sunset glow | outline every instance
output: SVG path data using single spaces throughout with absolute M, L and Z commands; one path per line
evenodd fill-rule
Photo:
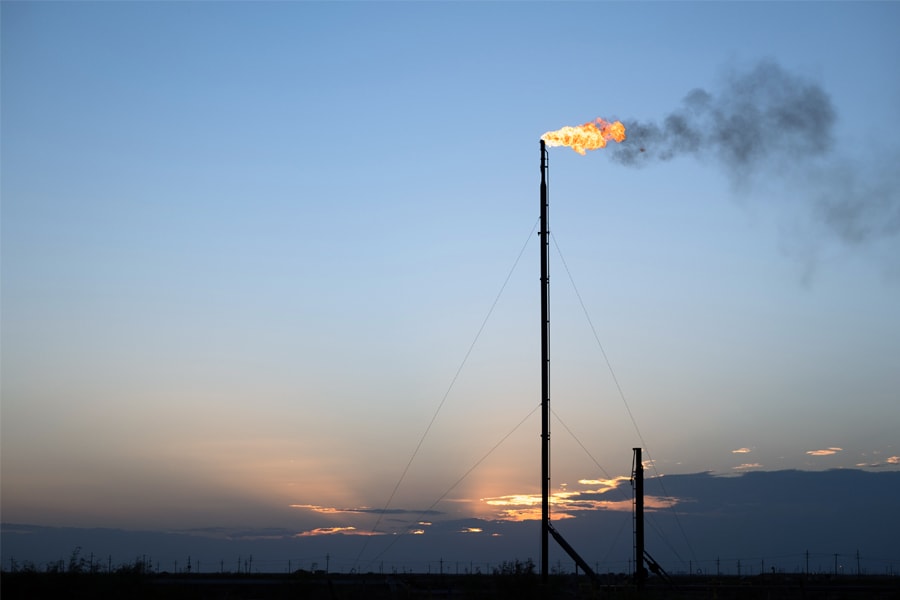
M 847 573 L 856 549 L 900 563 L 895 498 L 900 497 L 900 151 L 898 2 L 597 3 L 593 2 L 0 2 L 0 462 L 0 571 L 49 571 L 65 563 L 113 572 L 147 553 L 167 574 L 233 572 L 381 573 L 472 571 L 530 556 L 569 570 L 564 548 L 539 549 L 543 491 L 562 535 L 604 574 L 629 571 L 636 446 L 641 446 L 649 550 L 672 574 L 715 569 L 709 558 L 738 559 L 781 550 L 840 553 Z
M 579 484 L 599 487 L 595 489 L 557 491 L 551 494 L 550 502 L 554 519 L 562 519 L 573 518 L 576 513 L 583 511 L 631 511 L 633 507 L 631 490 L 620 489 L 621 484 L 631 481 L 628 477 L 621 476 L 610 479 L 601 480 L 595 479 L 580 479 Z M 495 510 L 493 517 L 499 520 L 512 521 L 541 520 L 542 516 L 541 507 L 542 499 L 540 495 L 532 494 L 519 494 L 497 497 L 485 498 L 481 501 Z M 673 498 L 650 495 L 645 495 L 644 505 L 646 510 L 657 510 L 675 506 L 679 501 Z M 612 492 L 616 492 L 616 498 L 606 497 Z

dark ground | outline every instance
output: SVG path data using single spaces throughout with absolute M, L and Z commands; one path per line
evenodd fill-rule
M 598 585 L 592 585 L 588 578 L 569 575 L 552 575 L 546 587 L 541 585 L 539 576 L 533 573 L 518 575 L 354 575 L 298 573 L 291 575 L 267 575 L 127 574 L 6 572 L 0 576 L 0 588 L 3 600 L 35 600 L 44 598 L 103 599 L 245 600 L 318 599 L 514 598 L 519 599 L 564 598 L 655 599 L 683 599 L 704 598 L 722 600 L 766 599 L 843 600 L 900 600 L 900 577 L 874 576 L 852 577 L 808 577 L 801 575 L 782 574 L 762 577 L 690 577 L 673 579 L 674 588 L 652 579 L 639 591 L 626 578 L 618 575 L 604 576 Z

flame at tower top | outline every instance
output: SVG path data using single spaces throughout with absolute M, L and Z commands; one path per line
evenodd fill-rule
M 581 155 L 585 155 L 586 150 L 593 150 L 605 147 L 610 139 L 621 143 L 626 137 L 624 125 L 619 121 L 610 123 L 598 117 L 596 120 L 579 126 L 565 126 L 558 130 L 545 133 L 540 139 L 544 141 L 548 147 L 565 146 L 570 147 Z

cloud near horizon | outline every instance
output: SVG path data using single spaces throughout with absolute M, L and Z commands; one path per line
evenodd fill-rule
M 655 527 L 675 545 L 659 547 L 654 556 L 666 564 L 679 565 L 679 554 L 689 556 L 678 535 L 684 530 L 697 557 L 714 565 L 719 552 L 733 552 L 735 557 L 757 557 L 773 555 L 791 554 L 785 548 L 797 548 L 797 540 L 807 540 L 829 566 L 832 548 L 852 548 L 863 539 L 863 568 L 881 569 L 885 566 L 871 557 L 894 557 L 899 523 L 883 516 L 895 513 L 895 499 L 900 493 L 900 471 L 895 466 L 877 471 L 855 469 L 756 471 L 723 476 L 708 472 L 666 476 L 664 492 L 659 478 L 647 480 L 647 491 L 679 501 L 675 511 L 658 511 L 654 518 Z M 369 545 L 362 563 L 384 556 L 385 563 L 427 569 L 426 560 L 498 561 L 520 556 L 535 544 L 540 521 L 518 522 L 481 517 L 456 518 L 452 515 L 427 528 L 422 520 L 410 530 L 369 534 L 361 524 L 356 530 L 341 522 L 297 533 L 297 529 L 279 527 L 257 528 L 208 527 L 181 531 L 142 531 L 53 527 L 15 523 L 2 523 L 3 553 L 19 561 L 54 562 L 76 547 L 106 557 L 114 564 L 124 564 L 145 551 L 164 565 L 183 561 L 186 553 L 200 557 L 210 570 L 223 558 L 227 567 L 232 557 L 254 555 L 254 565 L 283 572 L 298 555 L 324 564 L 326 554 L 331 553 L 333 571 L 353 569 L 365 539 Z M 623 510 L 570 510 L 571 519 L 558 523 L 560 531 L 576 549 L 593 548 L 585 558 L 593 561 L 606 555 L 625 563 L 633 551 L 629 536 L 616 534 L 627 529 L 631 519 L 629 499 L 615 493 L 614 497 Z M 802 562 L 799 548 L 796 555 L 783 560 L 785 569 Z M 842 525 L 832 519 L 839 511 L 855 516 Z M 566 501 L 595 500 L 588 491 Z M 610 540 L 610 549 L 604 554 L 596 540 Z M 523 494 L 522 501 L 533 501 L 539 509 L 539 499 Z M 900 457 L 891 455 L 895 465 L 900 463 Z M 789 519 L 792 527 L 782 526 Z
M 630 481 L 629 477 L 620 476 L 604 480 L 582 479 L 577 483 L 594 486 L 599 485 L 599 488 L 576 491 L 565 490 L 552 493 L 550 499 L 554 520 L 576 518 L 574 513 L 584 511 L 607 511 L 626 512 L 632 510 L 632 494 L 620 491 L 620 484 Z M 492 518 L 502 521 L 517 521 L 540 520 L 542 516 L 541 506 L 542 496 L 535 494 L 515 494 L 481 499 L 485 504 L 498 509 Z M 674 506 L 681 501 L 673 497 L 645 495 L 644 504 L 646 510 L 657 510 Z M 619 491 L 619 497 L 615 499 L 608 499 L 604 496 L 614 490 Z
M 596 491 L 598 493 L 603 493 L 606 491 L 616 489 L 621 482 L 630 481 L 630 478 L 626 476 L 618 476 L 608 479 L 582 479 L 578 480 L 578 484 L 593 486 L 604 486 Z M 644 461 L 644 465 L 647 465 L 648 461 Z
M 883 462 L 861 462 L 854 465 L 858 468 L 879 468 L 896 465 L 900 464 L 900 456 L 890 456 Z
M 419 515 L 442 515 L 443 511 L 433 510 L 391 509 L 382 509 L 367 507 L 344 508 L 334 507 L 327 507 L 318 505 L 306 504 L 289 504 L 290 508 L 304 509 L 323 514 L 373 514 L 396 515 L 412 514 Z
M 323 527 L 301 532 L 296 534 L 295 537 L 307 537 L 331 535 L 373 536 L 386 535 L 382 532 L 368 531 L 357 530 L 354 526 L 347 526 L 345 527 Z
M 839 447 L 830 447 L 823 449 L 811 450 L 806 452 L 807 455 L 816 456 L 824 456 L 833 455 L 839 452 L 843 452 L 843 449 Z
M 388 509 L 379 509 L 368 507 L 332 507 L 310 504 L 292 504 L 288 507 L 329 516 L 338 516 L 343 522 L 336 524 L 312 528 L 301 532 L 292 537 L 308 537 L 334 535 L 367 536 L 387 535 L 393 533 L 403 532 L 415 534 L 424 534 L 424 528 L 431 525 L 431 521 L 416 520 L 414 527 L 411 519 L 397 518 L 403 515 L 430 516 L 442 515 L 442 511 L 432 510 Z M 399 527 L 386 530 L 373 530 L 370 526 L 365 524 L 366 518 L 372 515 L 388 516 L 392 515 L 396 517 L 386 519 L 382 522 L 394 521 L 399 523 Z

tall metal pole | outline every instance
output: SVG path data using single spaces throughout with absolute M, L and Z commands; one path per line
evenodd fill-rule
M 540 143 L 541 161 L 540 206 L 541 284 L 541 318 L 542 408 L 542 534 L 542 546 L 541 577 L 544 584 L 548 583 L 549 565 L 549 544 L 550 522 L 549 500 L 550 490 L 550 396 L 549 315 L 549 240 L 548 217 L 548 152 L 542 139 Z
M 635 463 L 633 471 L 635 504 L 634 509 L 635 529 L 634 533 L 635 537 L 635 544 L 634 548 L 635 556 L 635 567 L 634 574 L 635 582 L 638 587 L 642 586 L 646 573 L 644 566 L 644 489 L 642 457 L 642 448 L 634 448 L 634 459 Z

